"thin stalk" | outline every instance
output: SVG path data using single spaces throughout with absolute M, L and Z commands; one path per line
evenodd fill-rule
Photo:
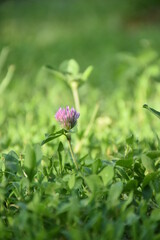
M 71 155 L 73 161 L 75 165 L 77 170 L 79 169 L 78 166 L 75 156 L 73 150 L 71 142 L 71 136 L 70 135 L 66 135 L 66 137 L 68 141 L 69 148 Z
M 9 84 L 13 76 L 14 71 L 15 69 L 14 65 L 10 65 L 8 69 L 8 71 L 5 77 L 0 84 L 0 93 L 1 95 Z
M 77 111 L 80 112 L 80 103 L 78 90 L 78 86 L 76 82 L 72 82 L 71 84 L 71 88 L 74 100 L 75 106 Z
M 99 104 L 96 104 L 96 105 L 92 114 L 91 118 L 87 127 L 85 131 L 84 136 L 85 138 L 88 137 L 89 134 L 93 126 L 93 124 L 96 118 L 96 116 L 98 112 L 99 108 Z
M 1 52 L 0 55 L 0 75 L 1 73 L 7 58 L 9 52 L 9 48 L 8 47 L 4 47 Z
M 97 103 L 95 107 L 92 115 L 88 125 L 84 133 L 83 137 L 77 144 L 75 150 L 76 153 L 79 152 L 82 146 L 89 134 L 92 128 L 98 112 L 99 108 L 99 104 L 98 105 Z

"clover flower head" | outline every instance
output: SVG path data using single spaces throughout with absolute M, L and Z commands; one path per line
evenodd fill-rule
M 68 105 L 67 107 L 62 109 L 63 108 L 59 108 L 59 109 L 55 115 L 56 120 L 59 122 L 60 122 L 61 125 L 64 129 L 69 130 L 73 128 L 75 126 L 80 115 L 81 114 L 77 112 L 72 106 L 71 110 Z

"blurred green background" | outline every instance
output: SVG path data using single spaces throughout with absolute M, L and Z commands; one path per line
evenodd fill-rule
M 94 70 L 88 82 L 80 88 L 82 133 L 85 128 L 97 102 L 100 106 L 93 133 L 99 140 L 106 139 L 124 139 L 131 131 L 139 138 L 154 137 L 154 133 L 159 131 L 159 121 L 147 113 L 141 106 L 146 103 L 160 111 L 159 99 L 160 91 L 160 60 L 159 56 L 160 44 L 159 30 L 160 26 L 160 2 L 156 0 L 152 1 L 116 0 L 109 1 L 101 0 L 44 0 L 29 0 L 25 1 L 0 1 L 0 50 L 9 47 L 9 53 L 0 75 L 0 82 L 4 77 L 10 64 L 15 64 L 15 70 L 12 80 L 0 96 L 0 151 L 11 149 L 22 151 L 27 142 L 40 142 L 55 122 L 54 115 L 59 106 L 74 105 L 71 91 L 62 83 L 53 78 L 52 74 L 48 73 L 42 66 L 48 64 L 57 69 L 61 62 L 67 59 L 76 59 L 83 71 L 88 65 L 93 65 Z

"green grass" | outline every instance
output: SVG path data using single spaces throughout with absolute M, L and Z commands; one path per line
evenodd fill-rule
M 0 50 L 9 47 L 9 53 L 0 74 L 0 209 L 0 239 L 37 239 L 110 239 L 118 240 L 141 239 L 159 239 L 160 178 L 159 171 L 160 147 L 159 136 L 159 120 L 143 108 L 143 104 L 147 104 L 155 109 L 160 110 L 159 102 L 160 84 L 160 63 L 159 52 L 160 48 L 159 33 L 160 21 L 149 21 L 150 13 L 147 5 L 146 12 L 141 15 L 141 9 L 137 12 L 132 9 L 128 1 L 70 1 L 5 1 L 0 4 Z M 69 86 L 55 78 L 44 66 L 49 65 L 58 70 L 62 61 L 74 58 L 79 64 L 82 73 L 88 65 L 93 65 L 94 69 L 87 82 L 79 88 L 81 107 L 77 133 L 73 133 L 72 142 L 80 170 L 77 172 L 71 160 L 65 137 L 57 138 L 43 146 L 39 146 L 46 133 L 60 130 L 60 126 L 56 122 L 54 116 L 59 107 L 74 106 L 74 100 Z M 8 68 L 12 63 L 15 67 L 15 72 L 11 80 L 4 80 Z M 2 86 L 2 81 L 8 84 L 4 90 Z M 93 118 L 93 113 L 99 105 L 98 111 Z

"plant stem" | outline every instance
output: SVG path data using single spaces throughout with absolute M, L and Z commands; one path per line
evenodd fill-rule
M 8 69 L 8 71 L 5 77 L 0 84 L 0 94 L 2 94 L 10 82 L 13 76 L 14 71 L 15 69 L 14 65 L 10 65 Z
M 98 112 L 99 108 L 99 104 L 96 104 L 95 108 L 94 109 L 93 113 L 86 129 L 84 133 L 83 137 L 77 144 L 75 150 L 76 153 L 79 152 L 83 144 L 87 138 L 92 128 Z
M 4 47 L 1 52 L 0 55 L 0 75 L 2 71 L 2 70 L 7 58 L 9 52 L 9 48 L 8 47 Z
M 67 138 L 70 151 L 72 159 L 75 165 L 77 170 L 78 170 L 78 165 L 74 154 L 71 142 L 71 136 L 70 135 L 66 135 L 66 139 Z
M 71 87 L 74 100 L 76 109 L 79 113 L 80 111 L 80 102 L 79 98 L 78 87 L 77 83 L 73 81 L 71 84 Z

